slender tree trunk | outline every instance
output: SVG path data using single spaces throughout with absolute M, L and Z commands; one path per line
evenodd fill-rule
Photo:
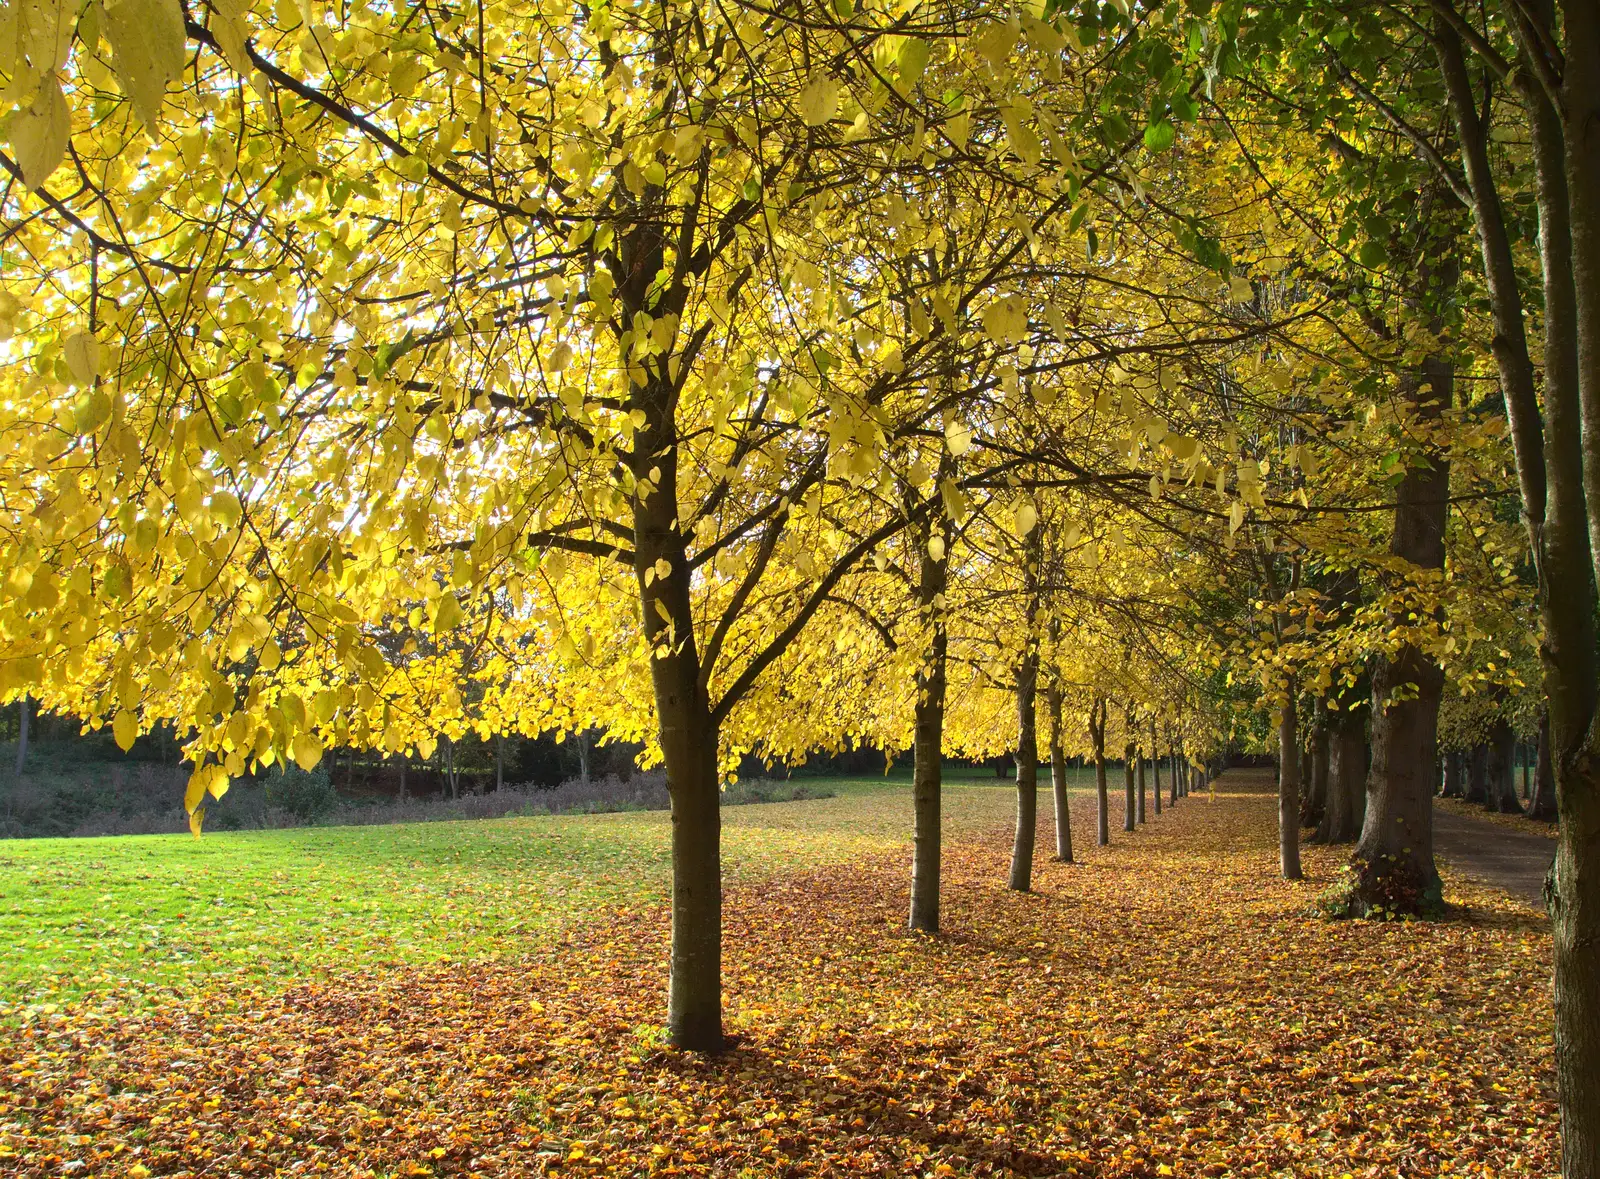
M 1049 712 L 1049 740 L 1056 841 L 1056 859 L 1061 862 L 1072 863 L 1074 858 L 1072 844 L 1070 806 L 1067 779 L 1067 766 L 1062 740 L 1062 695 L 1059 687 L 1053 686 L 1047 691 L 1047 704 Z
M 580 779 L 585 788 L 591 783 L 591 759 L 590 738 L 588 730 L 584 730 L 576 734 L 576 742 L 578 750 L 580 766 Z
M 1550 737 L 1550 725 L 1548 713 L 1542 710 L 1535 755 L 1534 789 L 1528 812 L 1529 817 L 1549 822 L 1555 822 L 1558 816 Z
M 1299 847 L 1300 775 L 1298 720 L 1295 696 L 1296 686 L 1292 677 L 1286 686 L 1287 696 L 1279 711 L 1279 819 L 1280 865 L 1283 877 L 1288 880 L 1303 879 Z
M 503 789 L 504 781 L 504 735 L 496 735 L 495 740 L 495 792 L 499 792 Z
M 400 751 L 400 770 L 399 799 L 403 802 L 407 797 L 407 775 L 409 758 L 405 750 Z
M 1124 831 L 1131 832 L 1136 831 L 1137 807 L 1137 794 L 1135 762 L 1138 754 L 1136 745 L 1130 742 L 1125 745 L 1124 755 L 1125 803 L 1125 818 Z
M 1030 891 L 1037 823 L 1037 762 L 1036 705 L 1037 651 L 1032 650 L 1024 657 L 1015 691 L 1018 726 L 1018 736 L 1015 755 L 1017 802 L 1015 836 L 1008 883 L 1011 890 Z
M 1107 772 L 1105 753 L 1105 728 L 1108 708 L 1105 699 L 1096 699 L 1091 706 L 1089 725 L 1095 769 L 1097 804 L 1097 844 L 1102 847 L 1109 846 L 1109 806 Z
M 671 968 L 668 1004 L 668 1039 L 675 1047 L 716 1052 L 723 1046 L 721 1015 L 721 971 L 720 785 L 717 759 L 718 735 L 699 676 L 691 638 L 680 631 L 679 648 L 651 661 L 660 737 L 671 801 L 673 862 Z M 655 581 L 652 590 L 668 582 L 662 597 L 674 599 L 667 612 L 675 619 L 689 619 L 686 567 L 675 561 L 673 576 Z M 665 624 L 658 620 L 653 632 L 648 619 L 655 610 L 646 598 L 646 631 L 653 644 L 664 641 Z M 659 541 L 641 548 L 640 564 L 650 560 L 643 553 L 661 550 Z
M 927 549 L 932 532 L 922 529 L 919 538 L 922 561 L 919 580 L 918 605 L 932 621 L 932 633 L 925 659 L 917 674 L 913 757 L 914 852 L 908 925 L 911 929 L 931 933 L 938 932 L 940 916 L 942 826 L 942 738 L 946 698 L 948 634 L 940 608 L 947 585 L 947 556 L 935 561 Z
M 1146 760 L 1141 751 L 1135 748 L 1137 786 L 1137 823 L 1142 824 L 1146 823 L 1146 795 L 1147 791 L 1146 772 Z
M 647 644 L 660 743 L 671 803 L 673 882 L 667 1038 L 677 1048 L 713 1052 L 724 1048 L 721 999 L 722 889 L 720 854 L 721 804 L 718 756 L 720 717 L 710 703 L 697 645 L 686 539 L 680 527 L 678 487 L 677 384 L 659 369 L 629 386 L 630 406 L 644 417 L 627 458 L 633 475 L 646 490 L 633 498 L 634 570 L 644 636 Z M 649 288 L 664 263 L 662 235 L 652 230 L 630 235 L 618 249 L 613 267 L 619 301 L 630 317 L 649 302 Z M 669 291 L 663 310 L 685 297 L 681 291 Z
M 1531 801 L 1531 759 L 1532 749 L 1525 743 L 1519 743 L 1519 750 L 1521 774 L 1521 798 L 1525 804 Z
M 1163 804 L 1159 738 L 1156 721 L 1152 715 L 1150 726 L 1151 745 L 1150 756 L 1152 771 L 1153 800 L 1154 812 L 1157 816 L 1161 816 Z

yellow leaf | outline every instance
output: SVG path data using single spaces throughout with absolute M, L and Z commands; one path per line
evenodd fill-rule
M 434 632 L 440 632 L 452 629 L 461 623 L 462 613 L 459 601 L 454 594 L 446 594 L 441 596 L 438 602 L 434 619 Z
M 187 783 L 184 803 L 186 811 L 192 813 L 201 803 L 205 795 L 208 776 L 205 767 L 198 767 L 192 773 Z
M 304 771 L 309 772 L 319 764 L 323 753 L 323 748 L 319 739 L 312 733 L 303 733 L 296 736 L 292 744 L 291 753 L 296 764 Z
M 15 116 L 11 128 L 11 143 L 25 183 L 37 191 L 64 160 L 70 132 L 70 111 L 58 81 L 52 75 L 39 86 L 30 106 Z
M 130 711 L 122 708 L 115 716 L 113 722 L 113 735 L 118 746 L 125 752 L 130 750 L 138 735 L 138 724 L 136 716 Z
M 114 51 L 113 65 L 120 85 L 147 127 L 157 127 L 167 87 L 181 75 L 186 62 L 184 16 L 178 0 L 118 0 L 106 5 L 103 30 Z
M 899 80 L 902 87 L 908 89 L 919 81 L 923 74 L 929 58 L 931 48 L 929 42 L 913 38 L 908 38 L 901 44 L 898 55 Z
M 948 449 L 953 456 L 959 457 L 965 454 L 970 447 L 972 440 L 972 431 L 970 427 L 958 421 L 952 420 L 945 430 L 946 442 Z
M 388 79 L 391 90 L 402 97 L 409 96 L 427 72 L 427 67 L 419 56 L 412 54 L 403 54 L 392 59 Z
M 802 120 L 807 126 L 816 127 L 827 123 L 838 111 L 839 99 L 837 86 L 833 79 L 821 74 L 814 76 L 801 91 L 798 97 L 798 107 Z

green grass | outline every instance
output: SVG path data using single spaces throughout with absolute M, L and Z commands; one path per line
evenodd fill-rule
M 379 962 L 512 954 L 601 909 L 659 902 L 669 883 L 669 824 L 663 812 L 213 833 L 199 840 L 177 835 L 0 841 L 0 1015 L 17 1015 L 26 1006 L 95 996 L 131 1002 L 167 986 L 193 988 L 224 978 L 260 982 Z M 909 776 L 813 780 L 835 798 L 730 807 L 723 812 L 725 870 L 732 881 L 906 849 L 910 831 Z M 987 772 L 951 771 L 945 793 L 945 829 L 950 835 L 1003 823 L 1011 817 L 1010 785 Z

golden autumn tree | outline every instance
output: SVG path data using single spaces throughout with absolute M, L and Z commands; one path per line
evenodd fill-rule
M 124 745 L 154 723 L 174 723 L 196 764 L 186 802 L 198 831 L 206 799 L 255 766 L 316 762 L 330 744 L 428 749 L 441 733 L 591 727 L 645 740 L 666 768 L 675 811 L 671 1040 L 689 1048 L 721 1044 L 718 781 L 741 750 L 827 739 L 835 717 L 817 717 L 813 733 L 773 731 L 790 673 L 818 657 L 804 639 L 817 618 L 842 609 L 833 592 L 884 540 L 917 528 L 1017 460 L 1001 456 L 913 504 L 865 491 L 933 470 L 971 390 L 950 379 L 966 338 L 1018 351 L 1019 283 L 1048 224 L 1085 228 L 1084 184 L 1154 141 L 1106 109 L 1145 110 L 1145 82 L 1101 95 L 1098 27 L 1059 26 L 1034 13 L 915 11 L 895 4 L 792 20 L 738 5 L 529 3 L 405 8 L 123 0 L 118 4 L 9 6 L 0 36 L 10 115 L 4 256 L 5 404 L 0 440 L 9 575 L 0 616 L 0 690 L 111 725 Z M 987 223 L 955 250 L 939 213 L 942 199 L 962 201 Z

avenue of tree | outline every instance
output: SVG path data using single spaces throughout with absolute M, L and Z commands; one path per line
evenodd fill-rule
M 1600 1174 L 1600 651 L 1600 11 L 1591 0 L 1294 0 L 746 3 L 742 0 L 299 0 L 9 0 L 0 11 L 5 146 L 0 149 L 0 695 L 111 727 L 123 747 L 156 726 L 175 726 L 195 768 L 185 803 L 196 829 L 230 782 L 339 747 L 431 755 L 442 739 L 567 731 L 638 743 L 667 772 L 674 814 L 669 1039 L 696 1051 L 722 1046 L 720 787 L 746 754 L 784 763 L 855 744 L 913 751 L 911 927 L 939 930 L 941 759 L 1012 754 L 1018 802 L 1010 887 L 1031 887 L 1040 775 L 1048 775 L 1059 859 L 1074 857 L 1064 803 L 1068 757 L 1094 764 L 1101 845 L 1180 799 L 1228 746 L 1278 751 L 1281 874 L 1299 878 L 1301 835 L 1354 848 L 1327 910 L 1367 918 L 1438 913 L 1430 808 L 1439 788 L 1516 811 L 1516 749 L 1538 750 L 1529 813 L 1561 820 L 1549 895 L 1565 1175 Z

